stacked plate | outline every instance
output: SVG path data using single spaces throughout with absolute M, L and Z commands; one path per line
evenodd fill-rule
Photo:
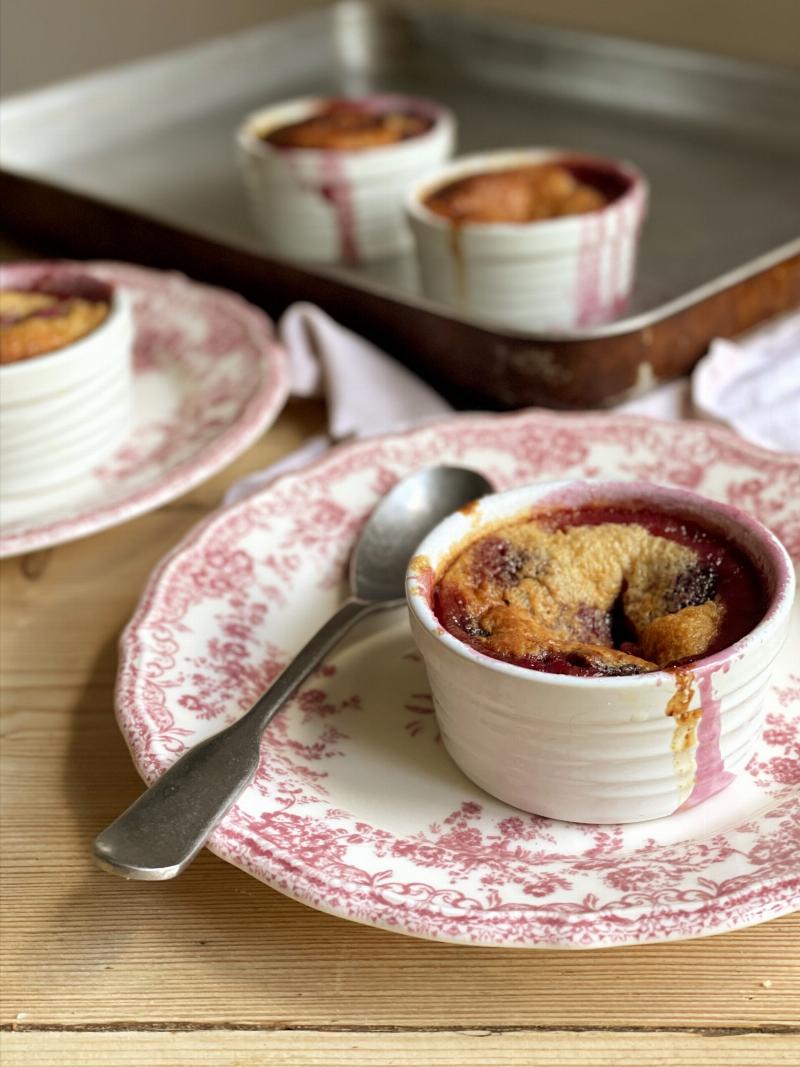
M 183 276 L 115 262 L 19 262 L 0 266 L 0 290 L 36 292 L 55 278 L 67 283 L 78 276 L 103 291 L 110 310 L 101 324 L 78 340 L 45 354 L 0 365 L 0 558 L 47 548 L 125 521 L 180 495 L 212 474 L 249 446 L 278 415 L 289 389 L 288 357 L 275 342 L 271 323 L 263 313 L 231 293 L 193 283 Z

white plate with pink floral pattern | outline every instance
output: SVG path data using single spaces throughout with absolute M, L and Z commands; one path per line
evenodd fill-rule
M 667 819 L 625 827 L 566 824 L 518 812 L 483 793 L 456 769 L 438 740 L 426 676 L 402 609 L 355 630 L 276 720 L 265 738 L 257 777 L 212 836 L 212 851 L 298 901 L 349 919 L 429 939 L 500 946 L 586 948 L 669 940 L 723 932 L 783 915 L 800 905 L 800 619 L 777 666 L 768 698 L 764 735 L 747 772 L 714 799 Z M 456 463 L 480 469 L 501 489 L 537 480 L 570 477 L 644 479 L 691 488 L 749 511 L 773 528 L 796 559 L 800 556 L 800 461 L 753 447 L 721 429 L 698 423 L 665 423 L 639 418 L 529 412 L 510 416 L 464 415 L 405 434 L 344 445 L 303 471 L 289 474 L 198 526 L 155 572 L 123 640 L 117 695 L 118 718 L 142 777 L 152 781 L 184 750 L 239 716 L 344 596 L 343 570 L 357 531 L 379 496 L 401 475 L 434 462 Z
M 126 290 L 132 298 L 136 333 L 134 348 L 134 408 L 132 432 L 109 462 L 88 476 L 44 497 L 29 498 L 5 506 L 0 533 L 0 557 L 16 555 L 69 541 L 125 521 L 177 497 L 219 470 L 247 448 L 277 418 L 289 392 L 288 358 L 275 342 L 271 323 L 263 313 L 231 292 L 194 283 L 181 274 L 162 272 L 120 263 L 57 263 L 54 268 L 85 272 Z M 42 262 L 3 264 L 3 283 L 24 285 L 27 278 L 41 274 Z

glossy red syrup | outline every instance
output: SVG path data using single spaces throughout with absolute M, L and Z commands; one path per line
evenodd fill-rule
M 340 258 L 343 263 L 350 266 L 357 265 L 360 259 L 351 189 L 350 185 L 341 163 L 340 154 L 332 151 L 325 151 L 322 156 L 322 166 L 327 180 L 319 188 L 320 194 L 333 208 L 339 234 Z
M 684 519 L 650 507 L 633 508 L 623 505 L 590 505 L 535 514 L 534 519 L 540 525 L 553 530 L 605 523 L 636 523 L 653 534 L 689 547 L 697 556 L 697 563 L 678 577 L 668 607 L 672 613 L 717 597 L 726 609 L 715 641 L 703 654 L 703 658 L 727 648 L 751 631 L 766 613 L 768 596 L 762 575 L 746 554 L 723 536 L 693 520 Z M 575 676 L 596 677 L 644 673 L 635 665 L 607 665 L 590 660 L 581 654 L 554 651 L 516 658 L 497 655 L 485 642 L 479 621 L 469 615 L 462 597 L 456 591 L 443 592 L 439 582 L 433 592 L 433 610 L 443 627 L 451 634 L 482 653 L 534 670 Z M 479 547 L 474 578 L 477 585 L 483 580 L 514 584 L 525 563 L 511 543 L 499 535 L 488 535 Z M 608 614 L 587 605 L 599 643 L 608 644 L 630 654 L 641 656 L 632 626 L 625 617 L 620 598 Z M 694 660 L 686 658 L 667 667 L 689 666 Z
M 555 161 L 560 165 L 566 168 L 578 182 L 595 188 L 604 198 L 607 204 L 613 203 L 630 190 L 632 183 L 630 178 L 611 165 L 605 166 L 601 161 L 594 161 L 588 162 L 568 157 L 562 157 Z

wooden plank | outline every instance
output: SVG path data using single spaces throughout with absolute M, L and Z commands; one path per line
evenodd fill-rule
M 0 1043 L 5 1067 L 105 1067 L 112 1062 L 117 1067 L 177 1067 L 234 1064 L 238 1067 L 262 1067 L 266 1063 L 297 1067 L 376 1067 L 382 1065 L 425 1067 L 557 1067 L 639 1067 L 645 1062 L 651 1067 L 692 1067 L 701 1062 L 707 1067 L 795 1067 L 800 1056 L 800 1038 L 796 1035 L 741 1034 L 722 1037 L 658 1032 L 647 1034 L 595 1032 L 534 1032 L 340 1033 L 305 1031 L 233 1031 L 75 1033 L 71 1032 L 19 1032 L 3 1034 Z

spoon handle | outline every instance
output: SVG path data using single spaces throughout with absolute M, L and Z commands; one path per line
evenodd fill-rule
M 103 869 L 129 879 L 162 880 L 177 876 L 192 860 L 253 776 L 259 763 L 259 743 L 263 730 L 288 698 L 346 632 L 365 614 L 393 603 L 367 602 L 350 599 L 329 619 L 243 717 L 229 727 L 194 746 L 149 787 L 126 811 L 95 838 L 93 856 Z

